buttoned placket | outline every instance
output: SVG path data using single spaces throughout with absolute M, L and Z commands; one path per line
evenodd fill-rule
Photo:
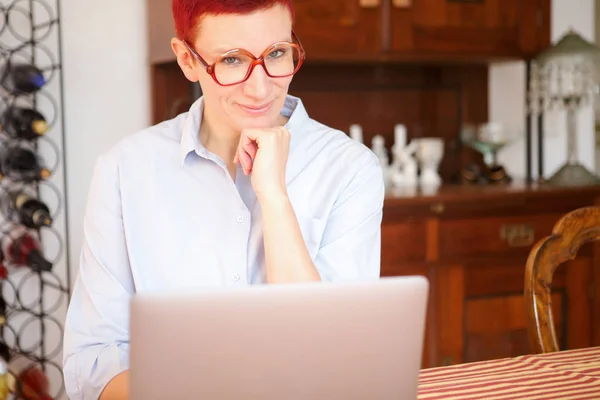
M 227 238 L 228 243 L 230 243 L 233 251 L 225 252 L 227 258 L 223 264 L 224 284 L 227 286 L 243 286 L 247 284 L 248 247 L 251 224 L 251 214 L 240 195 L 239 191 L 228 170 L 222 159 L 204 148 L 200 146 L 196 150 L 197 154 L 202 157 L 215 163 L 223 171 L 224 177 L 227 181 L 230 192 L 234 199 L 233 203 L 235 207 L 232 211 L 232 218 L 228 221 L 224 221 L 224 223 L 231 226 L 232 236 Z M 238 177 L 244 174 L 239 164 L 236 173 Z
M 228 181 L 231 192 L 235 199 L 236 207 L 232 214 L 232 223 L 235 227 L 231 230 L 235 233 L 230 239 L 235 250 L 229 253 L 230 260 L 227 264 L 227 286 L 243 286 L 247 284 L 248 245 L 251 226 L 251 214 L 241 196 L 238 186 L 233 180 L 226 167 L 222 161 L 217 163 L 223 166 L 222 167 Z M 239 164 L 236 171 L 236 181 L 245 177 Z

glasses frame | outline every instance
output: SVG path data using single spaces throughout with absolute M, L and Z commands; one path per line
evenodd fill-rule
M 269 46 L 258 58 L 245 49 L 237 48 L 229 50 L 218 57 L 217 61 L 215 63 L 211 64 L 205 61 L 187 41 L 183 40 L 183 42 L 194 58 L 202 64 L 206 70 L 207 73 L 212 77 L 215 82 L 221 86 L 231 86 L 243 83 L 249 78 L 256 66 L 261 65 L 268 77 L 275 78 L 281 78 L 291 76 L 298 72 L 306 57 L 304 49 L 296 33 L 292 29 L 292 42 L 286 41 L 279 41 Z M 233 53 L 246 55 L 251 58 L 252 62 L 245 77 L 241 80 L 235 83 L 225 84 L 221 83 L 217 78 L 215 72 L 215 67 L 218 61 L 225 57 L 228 53 Z M 264 58 L 277 46 L 282 44 L 293 45 L 299 52 L 299 57 L 298 64 L 292 73 L 285 75 L 274 76 L 270 74 L 264 62 Z

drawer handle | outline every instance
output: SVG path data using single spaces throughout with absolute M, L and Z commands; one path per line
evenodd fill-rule
M 353 27 L 356 25 L 356 21 L 353 17 L 347 16 L 342 16 L 339 21 L 339 24 L 344 27 Z
M 396 8 L 408 8 L 412 6 L 412 0 L 393 0 L 393 6 Z
M 434 213 L 440 215 L 444 213 L 445 209 L 445 205 L 442 203 L 435 203 L 430 206 L 430 210 Z
M 380 6 L 380 4 L 381 0 L 359 0 L 359 3 L 360 7 L 365 8 L 375 8 L 379 6 Z
M 535 235 L 535 230 L 532 225 L 526 224 L 521 224 L 517 225 L 505 225 L 501 227 L 500 234 L 501 239 L 505 240 L 510 247 L 527 247 L 532 245 L 534 241 Z

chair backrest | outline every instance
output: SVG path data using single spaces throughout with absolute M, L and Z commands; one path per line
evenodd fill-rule
M 600 207 L 584 207 L 565 214 L 555 225 L 551 235 L 539 241 L 532 249 L 527 260 L 524 291 L 528 320 L 528 329 L 529 341 L 533 352 L 538 353 L 556 352 L 560 350 L 555 331 L 551 305 L 551 286 L 554 273 L 557 267 L 566 261 L 574 259 L 583 244 L 600 239 Z

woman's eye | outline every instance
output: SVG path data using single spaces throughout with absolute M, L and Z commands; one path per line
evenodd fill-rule
M 285 52 L 285 51 L 281 49 L 278 49 L 273 51 L 267 56 L 270 58 L 277 58 L 282 56 Z
M 239 62 L 239 60 L 235 57 L 226 57 L 221 60 L 221 63 L 228 65 L 233 65 Z

